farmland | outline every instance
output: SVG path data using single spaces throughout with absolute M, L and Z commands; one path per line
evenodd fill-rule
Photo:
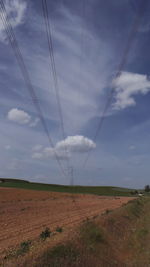
M 131 198 L 127 197 L 103 196 L 84 194 L 74 194 L 56 192 L 21 189 L 4 187 L 0 187 L 0 214 L 1 218 L 0 223 L 0 256 L 2 260 L 5 257 L 9 251 L 18 246 L 22 242 L 29 239 L 33 241 L 37 240 L 42 230 L 48 227 L 53 231 L 59 226 L 65 231 L 70 231 L 77 225 L 84 220 L 101 214 L 107 210 L 118 208 L 123 204 L 128 202 Z
M 131 191 L 135 189 L 122 188 L 118 187 L 106 186 L 73 186 L 63 185 L 51 184 L 35 183 L 21 180 L 11 179 L 2 179 L 5 181 L 2 183 L 0 183 L 0 187 L 5 187 L 18 188 L 34 190 L 43 191 L 62 192 L 68 193 L 81 194 L 94 194 L 98 195 L 115 196 L 131 196 Z

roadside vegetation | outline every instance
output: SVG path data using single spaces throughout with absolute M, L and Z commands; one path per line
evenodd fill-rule
M 140 198 L 142 199 L 133 200 L 128 204 L 117 210 L 105 213 L 104 215 L 94 220 L 88 220 L 81 225 L 78 231 L 78 236 L 69 243 L 57 246 L 52 249 L 48 249 L 44 254 L 39 257 L 38 262 L 40 262 L 40 266 L 68 266 L 72 267 L 76 266 L 97 266 L 95 267 L 102 266 L 148 266 L 150 261 L 150 246 L 149 242 L 150 234 L 150 217 L 149 213 L 150 205 L 150 198 Z

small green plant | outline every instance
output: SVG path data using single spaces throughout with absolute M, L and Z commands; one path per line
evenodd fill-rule
M 63 230 L 62 227 L 57 227 L 56 230 L 56 232 L 62 233 Z
M 28 241 L 25 241 L 21 243 L 19 248 L 16 252 L 17 255 L 21 255 L 27 253 L 29 251 L 31 244 L 31 240 L 26 240 Z
M 31 244 L 31 240 L 26 240 L 28 241 L 21 242 L 19 247 L 18 248 L 18 249 L 13 248 L 8 251 L 4 258 L 4 260 L 8 260 L 14 257 L 19 257 L 17 256 L 23 255 L 29 251 L 32 243 Z
M 49 237 L 50 237 L 51 233 L 50 229 L 47 227 L 46 227 L 44 231 L 41 232 L 40 237 L 43 241 L 44 240 Z

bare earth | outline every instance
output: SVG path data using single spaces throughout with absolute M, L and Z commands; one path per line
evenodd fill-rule
M 0 188 L 0 258 L 4 256 L 6 251 L 11 248 L 18 245 L 25 240 L 29 239 L 33 240 L 37 238 L 41 232 L 45 227 L 49 227 L 52 231 L 58 226 L 63 227 L 64 230 L 71 228 L 88 217 L 89 218 L 102 213 L 107 209 L 113 209 L 117 208 L 123 204 L 128 202 L 132 198 L 126 197 L 105 197 L 93 195 L 74 195 L 66 193 L 60 193 L 40 191 L 25 190 L 21 189 L 4 188 Z

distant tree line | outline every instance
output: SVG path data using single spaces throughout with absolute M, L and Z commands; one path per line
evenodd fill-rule
M 146 185 L 145 188 L 145 192 L 150 192 L 150 185 Z
M 142 194 L 144 192 L 139 192 L 138 190 L 135 190 L 130 192 L 133 196 L 134 195 Z M 146 192 L 150 192 L 150 185 L 145 185 L 144 190 Z

